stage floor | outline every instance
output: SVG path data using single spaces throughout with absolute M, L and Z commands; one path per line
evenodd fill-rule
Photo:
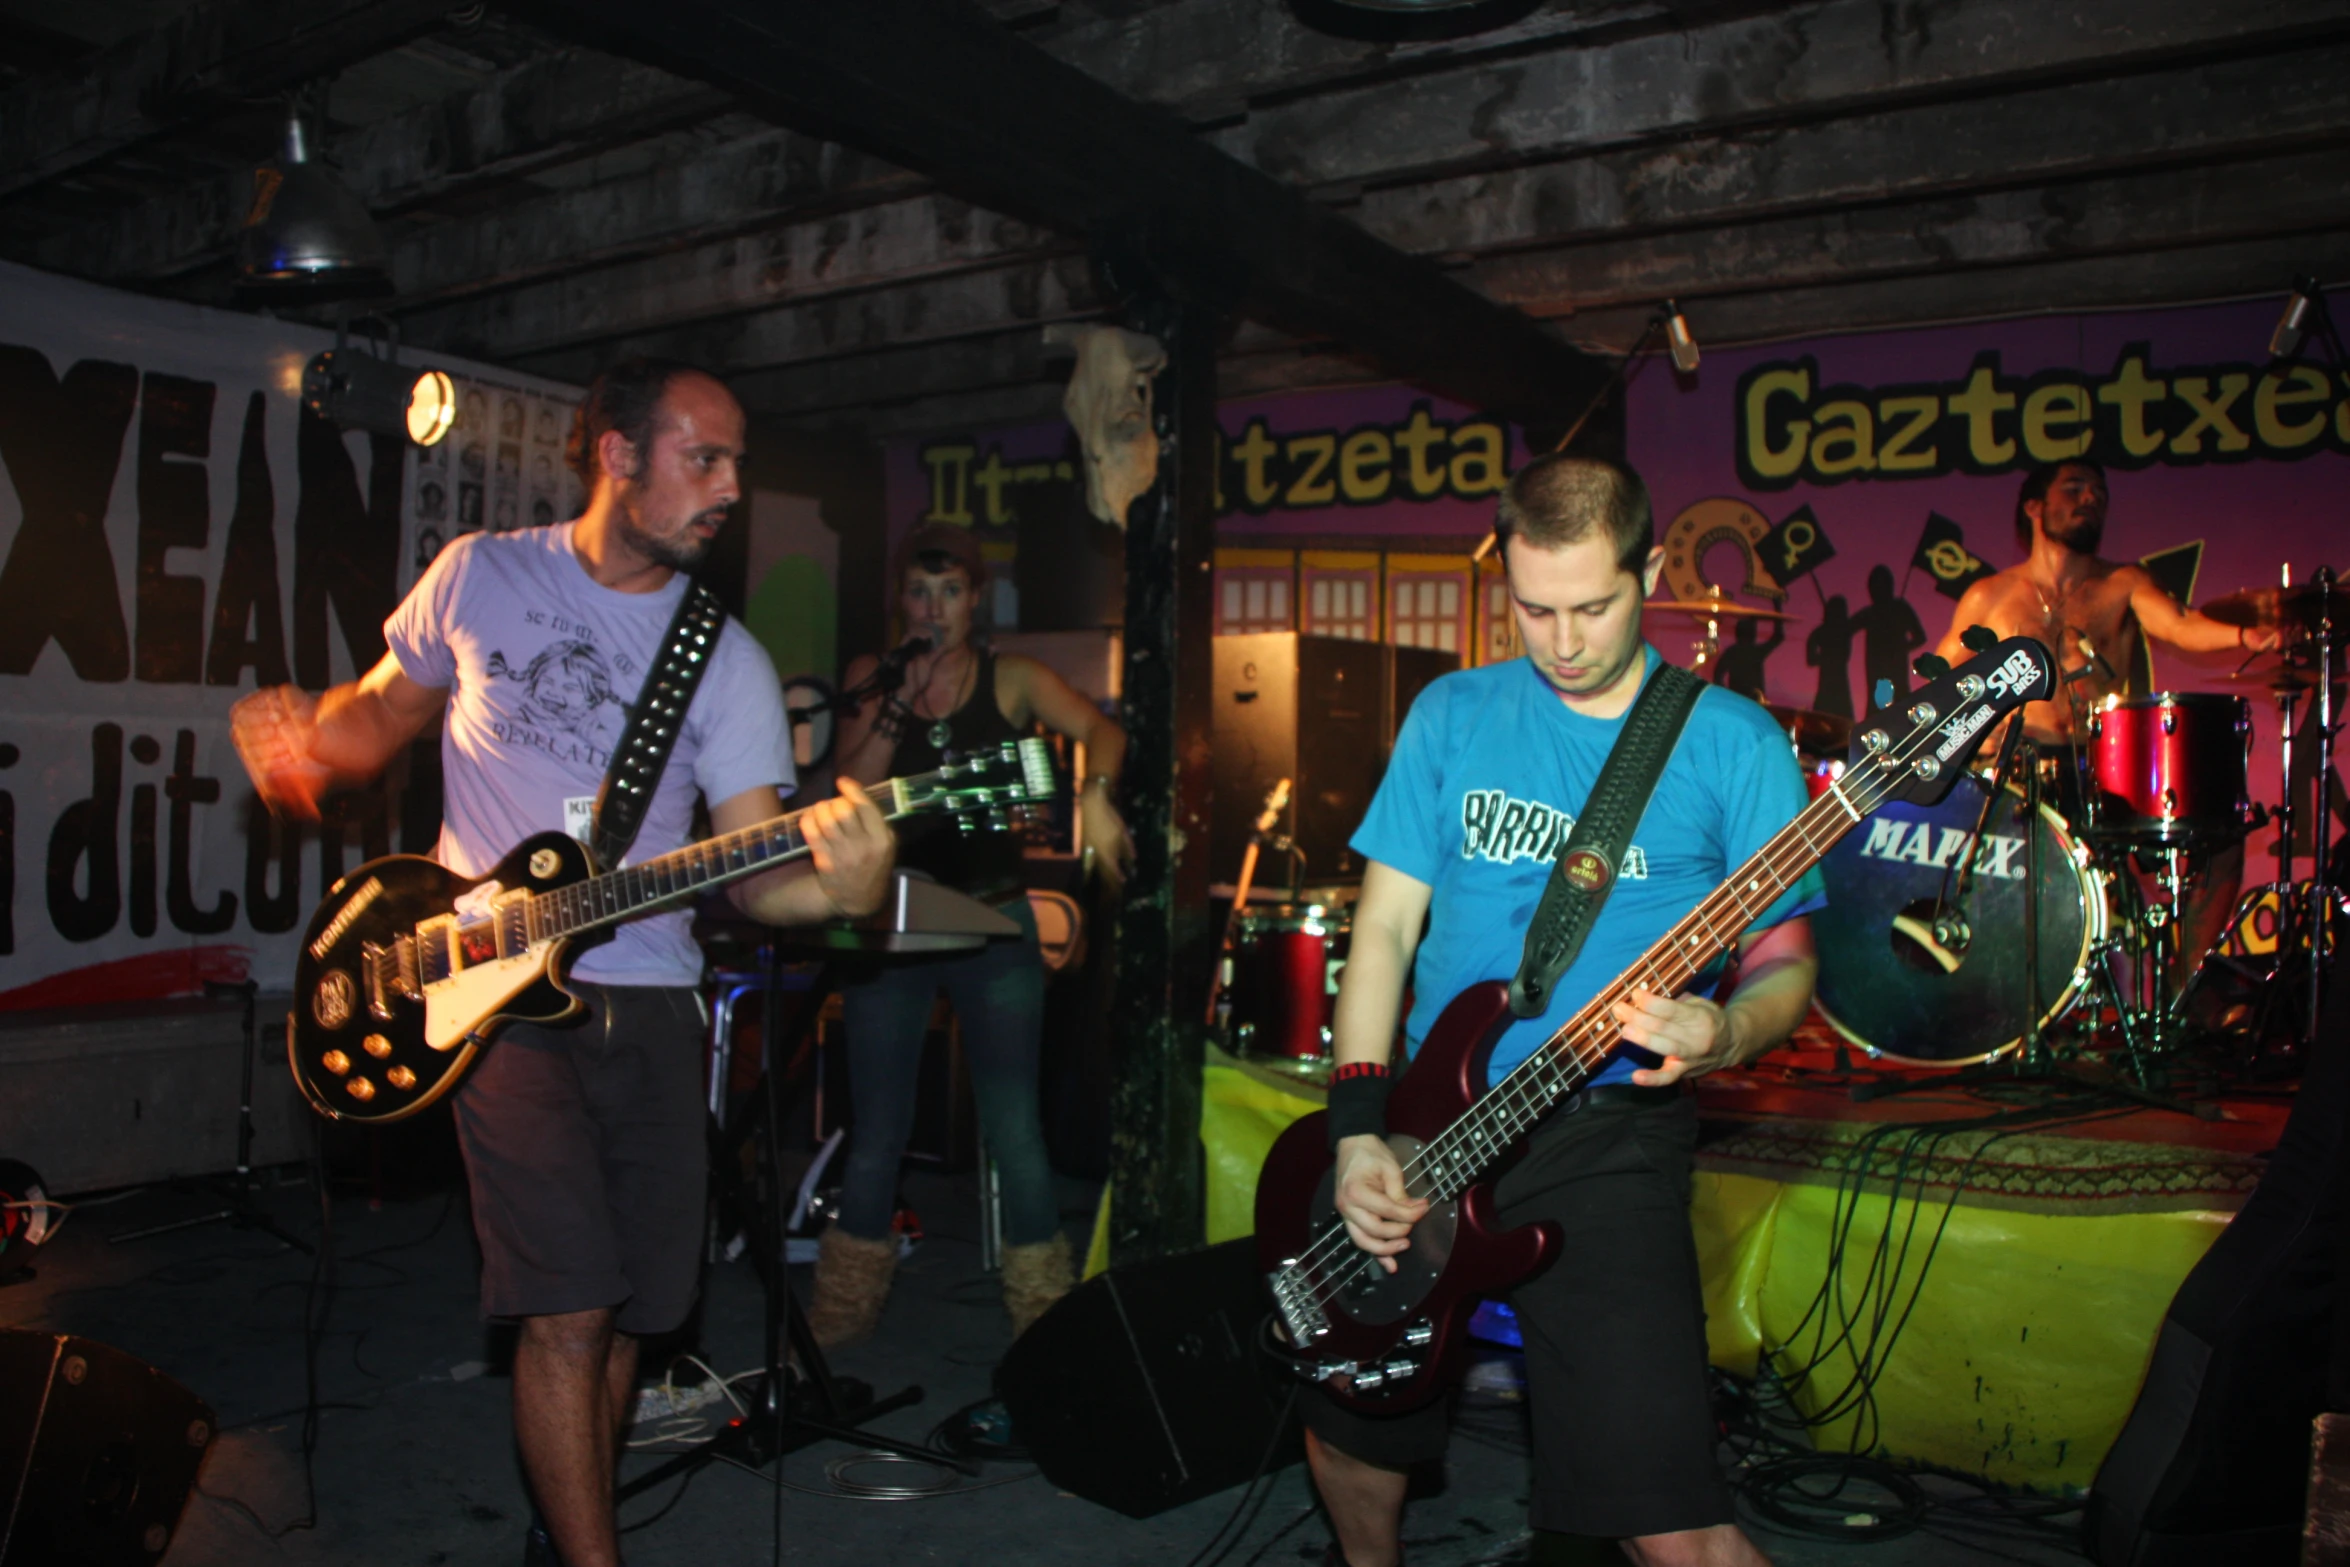
M 341 1276 L 320 1359 L 322 1413 L 316 1459 L 318 1527 L 270 1541 L 229 1497 L 277 1528 L 303 1512 L 301 1319 L 308 1262 L 256 1234 L 212 1226 L 116 1247 L 108 1234 L 209 1210 L 198 1193 L 158 1189 L 79 1212 L 36 1258 L 38 1278 L 0 1291 L 0 1325 L 86 1334 L 145 1358 L 213 1403 L 223 1428 L 165 1567 L 240 1567 L 275 1562 L 350 1567 L 514 1567 L 527 1509 L 510 1446 L 506 1381 L 474 1308 L 475 1259 L 462 1193 L 431 1193 L 371 1208 L 360 1194 L 343 1194 L 334 1220 Z M 876 1504 L 794 1492 L 785 1495 L 786 1558 L 810 1564 L 921 1563 L 1066 1567 L 1186 1563 L 1231 1515 L 1237 1490 L 1140 1523 L 1060 1493 L 1021 1465 L 989 1464 L 986 1490 L 907 1504 Z M 983 1395 L 1008 1335 L 992 1279 L 978 1272 L 973 1180 L 913 1174 L 907 1184 L 931 1235 L 903 1272 L 881 1339 L 840 1354 L 837 1368 L 886 1389 L 921 1383 L 925 1402 L 880 1422 L 890 1432 L 918 1439 L 953 1408 Z M 1496 1404 L 1456 1435 L 1443 1494 L 1413 1503 L 1407 1530 L 1413 1567 L 1515 1562 L 1620 1563 L 1613 1549 L 1526 1531 L 1522 1431 L 1514 1409 Z M 633 1567 L 738 1567 L 767 1560 L 773 1492 L 766 1479 L 721 1467 L 702 1474 L 671 1511 L 625 1541 Z M 1955 1567 L 1969 1563 L 2078 1561 L 2062 1549 L 2001 1541 L 1993 1551 L 1923 1534 L 1872 1546 L 1815 1543 L 1756 1533 L 1785 1567 Z M 1327 1537 L 1295 1467 L 1265 1486 L 1226 1563 L 1295 1564 L 1316 1560 Z M 756 1359 L 758 1302 L 748 1268 L 737 1262 L 713 1270 L 699 1352 L 730 1373 Z M 303 1185 L 276 1185 L 265 1194 L 267 1210 L 296 1234 L 315 1235 L 318 1210 Z M 819 1446 L 789 1456 L 782 1473 L 793 1485 L 821 1490 L 841 1449 Z M 1090 1192 L 1066 1190 L 1073 1226 L 1090 1212 Z M 626 1517 L 648 1518 L 667 1495 L 632 1504 Z

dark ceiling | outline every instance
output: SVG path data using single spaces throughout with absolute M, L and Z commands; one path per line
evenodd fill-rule
M 1449 43 L 1372 44 L 1311 31 L 1279 0 L 991 0 L 994 27 L 1160 114 L 1168 136 L 1205 142 L 1444 275 L 1586 347 L 1622 350 L 1657 299 L 1677 295 L 1707 342 L 1757 340 L 1857 327 L 2280 292 L 2295 272 L 2350 275 L 2350 10 L 2335 0 L 2080 0 L 1552 3 L 1509 27 Z M 1059 399 L 1041 328 L 1105 307 L 1082 228 L 1004 212 L 1031 169 L 896 164 L 864 148 L 899 144 L 642 62 L 691 58 L 692 48 L 612 49 L 561 9 L 447 8 L 392 0 L 84 0 L 72 8 L 0 0 L 0 256 L 137 289 L 227 303 L 227 252 L 292 87 L 325 81 L 329 156 L 384 224 L 408 340 L 573 380 L 623 349 L 676 353 L 721 368 L 764 413 L 879 435 L 1045 413 Z M 1263 311 L 1233 323 L 1220 369 L 1224 395 L 1415 376 L 1415 368 Z

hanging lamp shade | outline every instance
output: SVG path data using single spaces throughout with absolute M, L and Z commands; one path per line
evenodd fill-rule
M 1290 0 L 1291 8 L 1302 23 L 1318 31 L 1343 37 L 1382 42 L 1396 42 L 1449 39 L 1474 35 L 1520 21 L 1537 9 L 1542 0 Z
M 241 289 L 267 295 L 296 295 L 307 300 L 371 297 L 392 293 L 383 238 L 361 199 L 315 159 L 311 133 L 298 109 L 289 111 L 282 156 L 256 169 L 253 205 L 238 238 L 237 267 Z

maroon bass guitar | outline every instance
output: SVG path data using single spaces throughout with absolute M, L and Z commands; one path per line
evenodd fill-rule
M 1255 1209 L 1258 1250 L 1274 1302 L 1273 1334 L 1290 1368 L 1358 1410 L 1399 1412 L 1432 1400 L 1457 1374 L 1466 1353 L 1466 1322 L 1479 1297 L 1511 1288 L 1556 1260 L 1561 1242 L 1555 1225 L 1497 1226 L 1492 1183 L 1536 1122 L 1583 1086 L 1622 1048 L 1611 1008 L 1638 988 L 1674 995 L 1731 946 L 1788 887 L 1869 813 L 1896 798 L 1929 805 L 1944 797 L 1998 719 L 2054 692 L 2055 662 L 2040 641 L 2020 637 L 1993 644 L 1983 634 L 1975 657 L 1914 693 L 1903 711 L 1874 711 L 1858 732 L 1846 773 L 1500 1082 L 1486 1088 L 1490 1052 L 1513 1018 L 1503 982 L 1485 982 L 1461 992 L 1441 1014 L 1388 1101 L 1389 1137 L 1411 1193 L 1431 1203 L 1392 1275 L 1352 1243 L 1336 1213 L 1324 1114 L 1304 1116 L 1277 1140 L 1260 1173 Z

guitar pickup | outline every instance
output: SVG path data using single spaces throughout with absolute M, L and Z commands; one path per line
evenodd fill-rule
M 464 965 L 457 943 L 458 921 L 454 915 L 440 915 L 419 923 L 415 933 L 415 943 L 418 953 L 416 969 L 421 986 L 428 987 L 451 979 Z
M 1288 1259 L 1267 1275 L 1268 1285 L 1292 1344 L 1300 1347 L 1320 1340 L 1330 1332 L 1327 1316 L 1314 1296 L 1307 1276 L 1295 1259 Z
M 412 936 L 400 936 L 388 946 L 372 942 L 364 943 L 362 968 L 366 978 L 369 1012 L 378 1021 L 393 1021 L 395 1001 L 420 1002 L 423 997 L 417 974 L 417 942 Z
M 526 887 L 502 894 L 491 904 L 491 917 L 495 924 L 495 938 L 498 957 L 502 958 L 515 956 L 528 950 L 531 944 L 528 928 L 528 908 L 533 896 Z

